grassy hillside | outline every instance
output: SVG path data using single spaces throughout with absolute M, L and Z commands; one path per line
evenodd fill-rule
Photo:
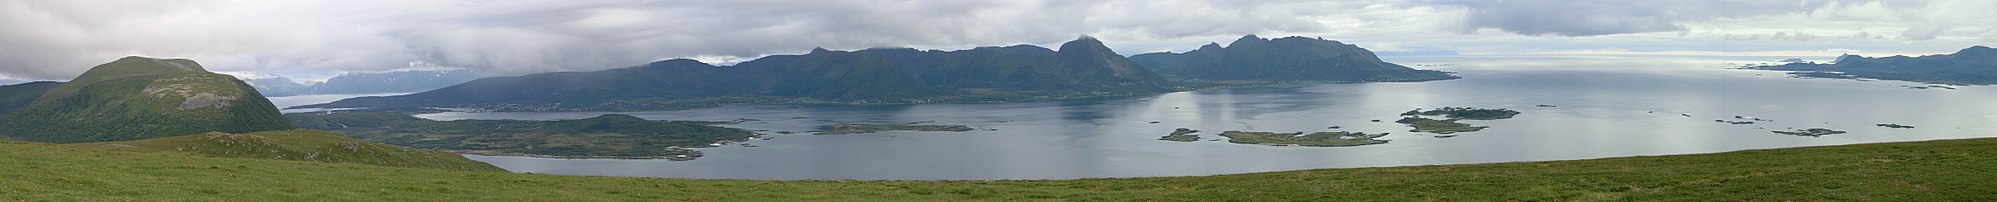
M 21 140 L 64 143 L 133 140 L 182 135 L 215 131 L 235 133 L 293 129 L 269 101 L 251 87 L 231 76 L 207 72 L 192 60 L 127 57 L 94 67 L 71 81 L 50 86 L 32 101 L 0 116 L 0 136 Z M 16 101 L 25 98 L 5 98 Z
M 270 131 L 242 134 L 210 133 L 129 141 L 71 144 L 71 146 L 146 151 L 184 152 L 214 157 L 269 159 L 337 163 L 355 163 L 396 167 L 419 168 L 432 168 L 475 171 L 504 171 L 496 167 L 482 162 L 474 161 L 456 154 L 411 149 L 351 139 L 330 132 L 311 130 L 291 130 L 287 131 Z
M 1538 200 L 1583 201 L 1638 200 L 1705 201 L 1971 201 L 1996 199 L 1997 160 L 1997 138 L 1972 139 L 1760 150 L 1707 154 L 1565 161 L 1293 171 L 1197 177 L 1011 181 L 789 181 L 705 180 L 587 177 L 396 168 L 361 165 L 207 157 L 168 152 L 147 152 L 0 141 L 0 200 L 208 200 L 261 201 L 327 200 L 340 201 L 632 201 L 967 200 L 1014 201 L 1028 200 L 1231 201 L 1353 200 L 1382 201 Z
M 62 84 L 61 82 L 45 82 L 32 82 L 12 85 L 0 86 L 0 116 L 30 104 L 48 90 Z

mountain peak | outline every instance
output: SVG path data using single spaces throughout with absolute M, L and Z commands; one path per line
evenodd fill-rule
M 1981 45 L 1978 45 L 1962 49 L 1952 55 L 1960 56 L 1963 55 L 1997 55 L 1997 50 L 1986 46 Z
M 1246 45 L 1257 44 L 1269 41 L 1268 39 L 1261 38 L 1255 35 L 1246 35 L 1230 43 L 1229 47 L 1234 47 Z
M 813 54 L 830 52 L 832 51 L 825 49 L 821 47 L 814 47 L 809 53 L 809 54 Z
M 1222 49 L 1222 47 L 1219 43 L 1209 42 L 1211 43 L 1202 46 L 1195 50 L 1206 51 L 1217 50 Z
M 1056 50 L 1056 52 L 1108 52 L 1108 46 L 1102 46 L 1102 40 L 1096 40 L 1096 38 L 1090 38 L 1090 36 L 1082 36 L 1082 38 L 1074 38 L 1074 40 L 1069 40 L 1060 44 L 1060 50 Z M 1110 52 L 1110 54 L 1116 54 L 1116 52 Z

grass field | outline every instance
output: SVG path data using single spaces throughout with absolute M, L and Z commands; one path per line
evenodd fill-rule
M 356 164 L 206 157 L 174 152 L 154 152 L 0 141 L 0 200 L 103 201 L 107 200 L 352 201 L 622 201 L 965 200 L 1015 201 L 1030 200 L 1129 201 L 1316 201 L 1328 200 L 1397 201 L 1501 200 L 1506 201 L 1739 201 L 1956 201 L 1997 200 L 1997 142 L 1995 138 L 1755 150 L 1708 154 L 1539 162 L 1312 170 L 1194 177 L 1004 181 L 795 181 L 705 180 L 565 176 L 384 167 Z

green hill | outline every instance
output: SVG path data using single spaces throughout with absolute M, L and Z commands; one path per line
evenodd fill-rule
M 476 171 L 505 171 L 499 168 L 482 162 L 474 161 L 456 154 L 412 149 L 351 139 L 330 132 L 311 130 L 291 130 L 258 132 L 243 134 L 231 134 L 215 132 L 200 134 L 116 142 L 78 143 L 71 146 L 147 151 L 183 152 L 212 157 L 267 159 L 335 163 L 354 163 L 395 167 L 424 168 Z
M 782 181 L 665 179 L 568 176 L 398 168 L 363 165 L 209 157 L 170 152 L 144 152 L 96 147 L 61 146 L 38 143 L 0 142 L 0 200 L 55 201 L 185 200 L 198 201 L 289 201 L 312 200 L 349 201 L 787 201 L 812 200 L 885 201 L 1485 201 L 1997 201 L 1997 186 L 1987 185 L 1997 179 L 1997 156 L 1989 155 L 1997 145 L 1997 138 L 1972 139 L 1775 149 L 1704 154 L 1561 161 L 1290 171 L 1213 176 L 1062 180 L 953 181 Z
M 38 86 L 22 87 L 21 92 L 41 91 L 32 101 L 19 105 L 24 95 L 10 95 L 0 98 L 0 107 L 19 106 L 0 116 L 0 136 L 19 140 L 60 143 L 133 140 L 217 131 L 233 133 L 292 129 L 289 124 L 269 101 L 249 86 L 231 76 L 208 72 L 194 61 L 182 59 L 158 59 L 139 57 L 127 57 L 94 67 L 71 81 L 57 84 L 45 83 L 20 84 Z
M 1273 39 L 1265 39 L 1249 34 L 1224 47 L 1217 44 L 1210 44 L 1185 53 L 1150 53 L 1131 56 L 1130 60 L 1155 70 L 1160 74 L 1177 78 L 1213 81 L 1286 81 L 1325 82 L 1389 82 L 1442 80 L 1458 78 L 1444 72 L 1425 70 L 1418 70 L 1380 60 L 1373 52 L 1356 46 L 1335 41 L 1300 37 L 1288 37 Z

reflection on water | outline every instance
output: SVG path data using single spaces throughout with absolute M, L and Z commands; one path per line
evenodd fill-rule
M 836 105 L 746 105 L 707 109 L 624 113 L 655 120 L 706 120 L 761 119 L 729 127 L 768 130 L 775 139 L 753 141 L 754 148 L 734 146 L 704 149 L 708 157 L 692 161 L 561 159 L 471 156 L 514 171 L 555 174 L 738 179 L 1052 179 L 1206 175 L 1322 168 L 1371 167 L 1578 159 L 1626 156 L 1704 153 L 1752 149 L 1878 142 L 1985 137 L 1997 126 L 1997 106 L 1981 103 L 1997 96 L 1997 89 L 1967 86 L 1958 90 L 1921 90 L 1901 88 L 1904 82 L 1785 78 L 1781 73 L 1727 69 L 1721 60 L 1689 59 L 1572 57 L 1521 59 L 1469 58 L 1423 58 L 1428 62 L 1454 63 L 1442 70 L 1459 72 L 1464 79 L 1413 83 L 1334 84 L 1283 88 L 1252 88 L 1142 96 L 1002 104 L 945 104 L 866 106 Z M 1208 139 L 1225 130 L 1286 131 L 1322 131 L 1332 125 L 1359 132 L 1391 132 L 1389 144 L 1339 148 L 1279 147 L 1204 141 L 1186 143 L 1154 140 L 1180 127 L 1202 130 Z M 1445 106 L 1508 108 L 1525 112 L 1513 119 L 1467 122 L 1494 127 L 1446 139 L 1405 131 L 1410 128 L 1392 123 L 1398 113 L 1414 108 Z M 775 135 L 775 131 L 803 132 L 836 122 L 871 123 L 902 123 L 919 121 L 997 129 L 997 131 L 947 132 L 891 132 L 839 136 Z M 535 120 L 588 118 L 603 113 L 569 112 L 561 113 L 447 113 L 420 115 L 432 119 L 514 119 Z M 1812 127 L 1846 130 L 1851 133 L 1812 138 L 1782 135 L 1767 131 Z M 1712 121 L 1737 115 L 1769 118 L 1775 121 L 1739 126 Z M 1878 122 L 1918 126 L 1912 129 L 1892 129 L 1874 126 Z

